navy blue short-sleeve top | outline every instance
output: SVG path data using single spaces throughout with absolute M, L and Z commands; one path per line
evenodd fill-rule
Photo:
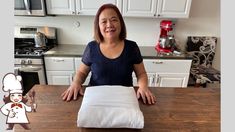
M 91 76 L 89 84 L 90 86 L 107 85 L 116 85 L 129 86 L 133 86 L 132 73 L 134 69 L 134 64 L 138 64 L 142 62 L 143 60 L 138 45 L 133 41 L 128 40 L 124 40 L 124 48 L 120 56 L 114 59 L 110 59 L 104 56 L 101 51 L 100 48 L 99 44 L 95 41 L 93 41 L 89 42 L 85 49 L 84 53 L 82 57 L 82 62 L 86 65 L 90 67 L 91 71 Z

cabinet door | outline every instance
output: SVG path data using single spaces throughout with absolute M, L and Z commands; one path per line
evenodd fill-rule
M 94 15 L 92 16 L 96 15 L 96 13 L 99 7 L 104 4 L 106 3 L 110 3 L 116 5 L 119 9 L 121 12 L 121 1 L 119 0 L 76 0 L 76 11 L 77 11 L 79 15 Z
M 148 86 L 151 87 L 155 86 L 155 75 L 156 77 L 155 73 L 147 73 L 148 79 Z
M 148 86 L 150 87 L 155 85 L 154 78 L 155 80 L 155 73 L 147 73 L 148 81 Z M 134 73 L 132 74 L 133 80 L 133 86 L 138 86 L 137 78 Z
M 191 1 L 193 0 L 159 0 L 158 7 L 157 6 L 158 17 L 163 18 L 187 18 L 189 17 L 189 13 L 191 5 Z
M 69 85 L 71 84 L 73 79 L 74 71 L 47 71 L 47 77 L 49 86 L 50 85 Z
M 56 15 L 72 15 L 76 14 L 75 9 L 75 0 L 46 0 L 47 12 L 47 14 Z
M 187 87 L 188 79 L 188 74 L 178 74 L 162 73 L 157 73 L 156 76 L 155 82 L 155 86 L 160 87 Z
M 154 73 L 156 74 L 154 80 L 153 79 L 154 83 L 153 86 L 162 87 L 187 87 L 190 69 L 192 60 L 168 59 L 144 59 L 143 62 L 147 73 Z
M 127 16 L 140 17 L 154 17 L 156 15 L 157 1 L 159 0 L 124 0 L 123 3 L 123 16 Z

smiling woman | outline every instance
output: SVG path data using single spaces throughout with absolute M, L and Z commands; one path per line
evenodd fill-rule
M 90 86 L 113 85 L 129 86 L 133 86 L 132 72 L 135 72 L 138 82 L 139 89 L 137 91 L 137 97 L 143 99 L 144 104 L 153 104 L 156 102 L 156 98 L 149 89 L 148 86 L 147 75 L 144 66 L 142 57 L 138 46 L 136 42 L 126 39 L 126 29 L 124 21 L 120 12 L 116 6 L 111 4 L 104 4 L 99 8 L 95 17 L 94 26 L 94 41 L 89 42 L 83 54 L 82 63 L 77 71 L 73 81 L 70 87 L 62 94 L 63 100 L 69 101 L 71 98 L 76 99 L 78 93 L 83 94 L 82 85 L 90 71 L 91 73 L 91 78 L 89 84 Z
M 102 30 L 105 26 L 112 27 L 116 27 L 116 29 L 120 29 L 120 31 L 116 31 L 119 33 L 119 38 L 120 40 L 124 40 L 126 37 L 126 27 L 124 21 L 120 12 L 116 6 L 115 5 L 107 4 L 102 6 L 101 6 L 99 10 L 97 12 L 94 23 L 94 37 L 97 42 L 102 42 L 104 38 L 103 36 L 104 34 L 100 33 L 104 30 Z M 102 15 L 101 13 L 102 11 Z M 107 25 L 108 24 L 110 25 Z

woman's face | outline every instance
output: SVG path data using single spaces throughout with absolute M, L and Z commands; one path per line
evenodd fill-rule
M 119 35 L 121 30 L 121 26 L 120 21 L 116 12 L 112 9 L 106 9 L 102 11 L 99 17 L 99 25 L 100 31 L 102 35 L 104 38 L 104 40 L 108 40 L 106 39 L 112 40 L 119 39 Z

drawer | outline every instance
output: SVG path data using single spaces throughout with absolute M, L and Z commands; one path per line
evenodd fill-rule
M 74 70 L 74 58 L 70 57 L 45 57 L 45 62 L 46 70 Z
M 189 73 L 191 65 L 191 61 L 193 60 L 182 60 L 166 59 L 144 59 L 143 61 L 145 68 L 147 72 L 164 73 Z

